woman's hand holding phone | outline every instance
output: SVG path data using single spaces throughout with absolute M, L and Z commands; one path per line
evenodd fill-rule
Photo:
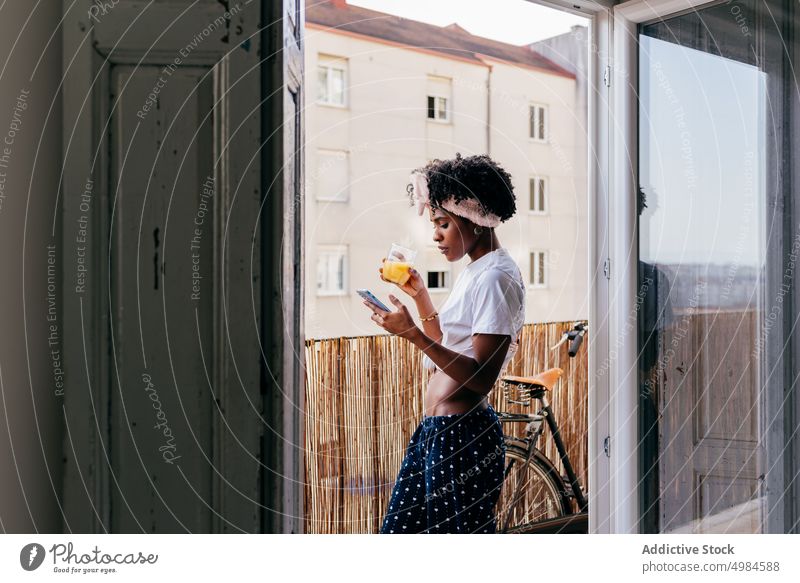
M 408 295 L 416 300 L 421 292 L 427 291 L 425 284 L 421 276 L 417 270 L 413 268 L 409 268 L 409 279 L 402 285 L 389 281 L 383 277 L 383 266 L 379 270 L 381 280 L 388 283 L 393 283 Z M 382 258 L 382 263 L 385 262 L 386 258 Z
M 393 312 L 383 310 L 365 299 L 362 303 L 365 305 L 373 312 L 371 319 L 377 324 L 389 333 L 396 335 L 411 341 L 419 331 L 411 315 L 406 307 L 395 296 L 390 294 L 389 297 L 391 303 L 398 309 Z

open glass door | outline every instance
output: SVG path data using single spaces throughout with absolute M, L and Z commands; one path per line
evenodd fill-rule
M 639 313 L 641 532 L 784 532 L 791 528 L 783 501 L 791 470 L 791 427 L 784 427 L 787 410 L 793 404 L 790 335 L 796 312 L 790 300 L 795 274 L 797 221 L 792 218 L 791 181 L 794 144 L 789 132 L 792 104 L 788 62 L 796 23 L 783 7 L 790 3 L 744 1 L 714 5 L 639 27 L 639 295 L 644 299 Z

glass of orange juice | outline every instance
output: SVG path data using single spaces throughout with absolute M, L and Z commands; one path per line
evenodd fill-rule
M 409 269 L 411 268 L 416 257 L 416 251 L 407 248 L 395 243 L 393 243 L 383 265 L 383 278 L 402 286 L 407 282 L 410 277 Z

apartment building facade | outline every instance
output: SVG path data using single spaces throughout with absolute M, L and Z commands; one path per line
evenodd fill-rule
M 527 47 L 519 47 L 474 36 L 456 25 L 438 27 L 336 2 L 308 6 L 305 61 L 308 84 L 306 94 L 306 332 L 308 338 L 379 334 L 355 290 L 366 287 L 384 299 L 395 287 L 380 280 L 378 267 L 393 241 L 418 250 L 416 265 L 425 278 L 435 305 L 440 306 L 469 258 L 451 264 L 440 255 L 432 238 L 432 225 L 426 216 L 418 217 L 410 206 L 406 190 L 409 172 L 435 158 L 488 153 L 511 174 L 517 198 L 517 215 L 496 229 L 502 245 L 511 251 L 528 285 L 526 322 L 560 321 L 587 317 L 587 233 L 586 143 L 578 130 L 586 110 L 576 110 L 576 75 Z

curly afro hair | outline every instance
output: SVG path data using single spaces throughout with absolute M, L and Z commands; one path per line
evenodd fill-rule
M 442 203 L 451 198 L 457 202 L 470 198 L 477 199 L 485 209 L 497 215 L 503 223 L 516 213 L 516 199 L 510 174 L 487 155 L 476 155 L 464 157 L 457 152 L 455 158 L 446 160 L 435 159 L 415 171 L 423 173 L 427 177 L 431 207 L 440 208 Z M 411 183 L 407 188 L 410 198 L 412 194 Z

